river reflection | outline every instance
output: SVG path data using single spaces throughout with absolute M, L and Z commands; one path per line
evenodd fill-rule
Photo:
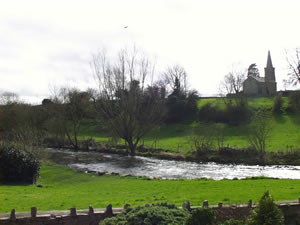
M 158 177 L 172 179 L 177 179 L 181 178 L 188 179 L 193 179 L 202 177 L 216 179 L 214 180 L 239 178 L 239 179 L 247 177 L 260 176 L 279 178 L 300 179 L 300 166 L 255 166 L 224 164 L 210 163 L 198 163 L 181 161 L 163 160 L 153 158 L 136 156 L 137 157 L 124 156 L 113 154 L 105 154 L 93 152 L 75 152 L 64 150 L 48 149 L 48 158 L 59 164 L 67 165 L 73 168 L 84 170 L 101 171 L 113 172 L 123 174 L 129 174 L 135 176 Z

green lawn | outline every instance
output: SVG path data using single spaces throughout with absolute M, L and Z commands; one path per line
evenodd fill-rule
M 75 206 L 79 209 L 84 209 L 91 205 L 96 208 L 102 208 L 112 203 L 113 207 L 123 207 L 126 202 L 133 206 L 142 205 L 155 202 L 164 202 L 175 203 L 180 207 L 185 200 L 189 200 L 192 206 L 201 205 L 204 200 L 209 200 L 209 204 L 216 204 L 220 201 L 232 204 L 241 203 L 245 203 L 250 199 L 257 201 L 265 191 L 269 190 L 275 200 L 296 200 L 300 194 L 300 180 L 276 179 L 236 180 L 224 180 L 218 181 L 201 179 L 197 180 L 148 180 L 140 178 L 130 177 L 124 178 L 117 176 L 104 176 L 100 177 L 89 174 L 80 173 L 68 168 L 51 164 L 44 164 L 41 169 L 41 173 L 39 183 L 43 185 L 42 188 L 32 185 L 0 185 L 0 212 L 9 212 L 13 207 L 18 212 L 25 211 L 29 211 L 32 206 L 36 206 L 40 210 L 65 210 Z

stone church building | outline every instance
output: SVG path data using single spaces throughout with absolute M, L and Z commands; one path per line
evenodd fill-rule
M 248 96 L 275 96 L 277 92 L 277 85 L 275 77 L 275 68 L 273 67 L 271 58 L 270 51 L 268 51 L 267 65 L 264 69 L 265 73 L 265 77 L 258 77 L 252 76 L 250 75 L 243 83 L 243 93 Z

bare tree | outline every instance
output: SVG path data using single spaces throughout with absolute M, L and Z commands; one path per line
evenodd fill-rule
M 33 106 L 29 104 L 22 102 L 16 94 L 10 92 L 6 92 L 0 97 L 1 101 L 0 112 L 1 110 L 0 119 L 0 135 L 2 140 L 9 142 L 14 142 L 18 144 L 28 151 L 31 150 L 32 146 L 41 146 L 45 134 L 43 125 L 45 118 L 39 106 Z
M 43 126 L 45 119 L 43 113 L 39 107 L 21 103 L 9 106 L 15 109 L 11 109 L 14 115 L 10 114 L 9 117 L 13 117 L 14 124 L 12 128 L 8 130 L 7 137 L 7 141 L 12 141 L 21 145 L 28 151 L 32 151 L 32 153 L 38 153 L 34 150 L 38 150 L 37 146 L 38 147 L 42 146 L 45 135 L 45 130 Z
M 196 150 L 198 153 L 204 151 L 212 150 L 215 146 L 215 140 L 214 131 L 215 133 L 214 125 L 210 123 L 199 123 L 198 125 L 194 130 L 192 135 L 188 136 L 188 142 L 190 143 L 191 147 L 191 149 Z
M 13 92 L 3 92 L 0 96 L 0 105 L 7 105 L 20 102 L 20 100 L 18 94 L 17 94 Z
M 243 87 L 243 82 L 245 79 L 245 71 L 238 69 L 233 66 L 232 71 L 225 75 L 223 80 L 221 81 L 220 86 L 220 91 L 221 95 L 233 94 L 237 94 L 241 92 Z
M 113 135 L 122 139 L 126 142 L 131 155 L 135 155 L 136 148 L 142 137 L 161 121 L 164 111 L 162 105 L 163 100 L 161 97 L 163 90 L 156 86 L 150 86 L 150 83 L 146 89 L 147 77 L 153 73 L 152 68 L 154 68 L 149 59 L 140 54 L 135 50 L 130 55 L 128 51 L 124 50 L 119 54 L 118 63 L 114 63 L 113 59 L 109 59 L 103 51 L 93 56 L 93 60 L 91 64 L 98 86 L 98 95 L 94 97 L 95 106 L 100 115 Z
M 55 135 L 62 136 L 66 135 L 69 142 L 73 147 L 76 152 L 79 147 L 78 137 L 80 130 L 82 122 L 86 116 L 87 110 L 89 106 L 91 98 L 91 94 L 88 92 L 82 92 L 75 88 L 66 88 L 64 87 L 59 89 L 59 91 L 53 96 L 51 98 L 54 104 L 50 105 L 52 112 L 52 118 L 48 124 L 48 126 Z
M 176 64 L 176 65 L 167 68 L 167 69 L 163 74 L 166 85 L 169 86 L 172 92 L 180 92 L 184 94 L 185 96 L 187 93 L 187 74 L 184 68 L 180 65 Z
M 90 94 L 87 92 L 82 92 L 76 89 L 72 89 L 67 92 L 66 100 L 65 113 L 65 115 L 64 113 L 65 118 L 68 123 L 66 129 L 66 134 L 70 143 L 71 143 L 75 150 L 78 150 L 79 145 L 78 141 L 78 137 L 82 122 L 86 116 L 90 101 Z
M 291 55 L 286 49 L 286 60 L 288 64 L 288 71 L 289 69 L 288 76 L 288 80 L 285 80 L 286 83 L 291 85 L 295 86 L 300 83 L 300 48 L 296 48 L 295 51 L 295 55 Z
M 256 149 L 257 150 L 263 153 L 265 151 L 266 145 L 267 140 L 269 139 L 272 126 L 271 125 L 270 114 L 264 111 L 260 111 L 255 114 L 251 124 L 250 123 L 248 138 L 250 145 Z
M 219 124 L 209 123 L 203 122 L 205 123 L 199 123 L 194 129 L 192 135 L 188 136 L 188 141 L 191 145 L 191 149 L 195 150 L 199 153 L 202 151 L 213 150 L 217 145 L 218 149 L 223 148 L 224 144 L 224 128 Z

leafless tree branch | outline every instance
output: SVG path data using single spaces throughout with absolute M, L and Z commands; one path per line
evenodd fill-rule
M 287 75 L 288 75 L 288 79 L 286 80 L 285 80 L 287 84 L 295 86 L 300 83 L 300 48 L 296 48 L 295 51 L 294 55 L 293 55 L 287 50 L 285 50 L 286 56 L 286 60 L 288 64 L 288 69 L 289 71 Z

